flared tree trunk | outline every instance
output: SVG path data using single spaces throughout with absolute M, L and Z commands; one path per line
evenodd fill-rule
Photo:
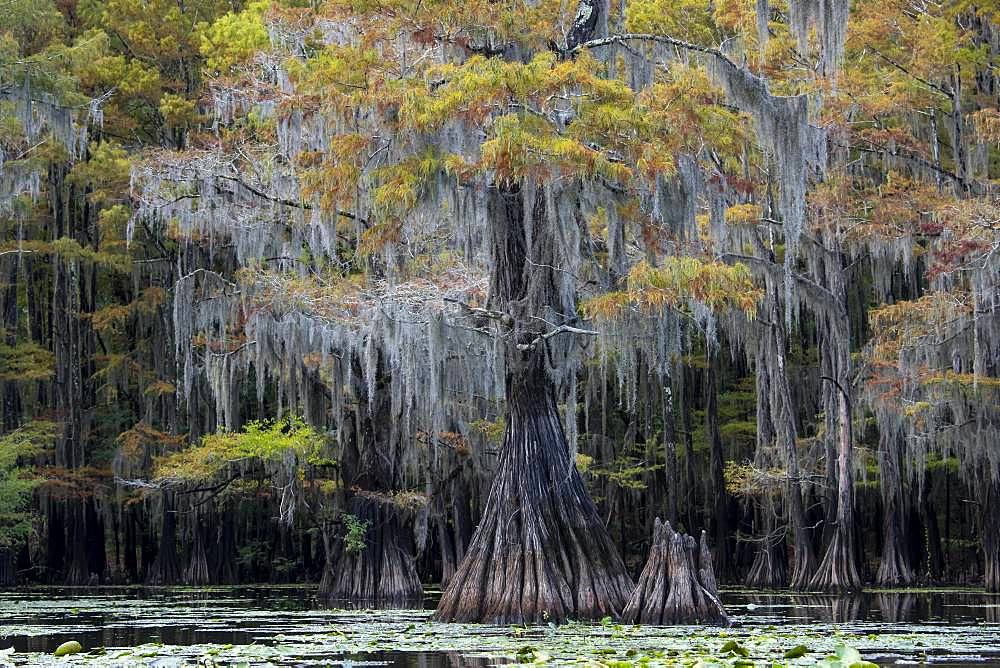
M 68 501 L 68 514 L 70 521 L 68 528 L 69 540 L 70 559 L 65 579 L 66 585 L 83 585 L 88 584 L 90 577 L 86 547 L 86 515 L 84 511 L 84 501 L 80 499 Z
M 416 566 L 417 553 L 414 538 L 414 512 L 396 504 L 395 493 L 405 488 L 400 435 L 393 427 L 402 417 L 393 413 L 393 406 L 389 394 L 378 381 L 372 389 L 362 382 L 361 361 L 355 358 L 356 369 L 354 393 L 361 399 L 354 423 L 356 427 L 344 438 L 340 461 L 344 492 L 337 505 L 343 510 L 338 534 L 331 522 L 323 529 L 326 560 L 319 595 L 328 602 L 345 601 L 355 605 L 394 608 L 414 605 L 421 600 L 423 592 Z M 385 378 L 389 371 L 383 356 L 376 364 L 378 378 Z
M 933 500 L 933 480 L 929 471 L 925 471 L 921 508 L 926 529 L 926 578 L 933 582 L 940 582 L 944 573 L 944 553 L 942 549 L 941 533 L 939 528 L 937 507 Z
M 787 344 L 784 330 L 781 325 L 782 317 L 775 303 L 772 313 L 775 322 L 770 331 L 775 369 L 772 380 L 775 406 L 775 429 L 779 441 L 783 446 L 787 476 L 785 492 L 786 506 L 793 545 L 789 585 L 795 589 L 806 589 L 816 567 L 816 559 L 806 519 L 805 505 L 803 500 L 798 459 L 797 434 L 794 406 L 787 373 L 786 356 Z
M 729 620 L 720 601 L 709 549 L 705 532 L 702 532 L 700 548 L 692 537 L 673 531 L 669 523 L 661 523 L 657 517 L 654 524 L 654 535 L 650 553 L 637 585 L 628 602 L 622 616 L 625 622 L 648 624 L 702 624 L 728 626 Z
M 825 591 L 848 591 L 859 590 L 862 584 L 858 569 L 854 515 L 852 458 L 853 454 L 852 390 L 849 323 L 850 319 L 846 296 L 847 281 L 842 257 L 839 251 L 832 251 L 823 257 L 821 269 L 824 287 L 828 292 L 818 318 L 822 359 L 824 390 L 824 407 L 827 414 L 827 444 L 834 443 L 836 452 L 835 521 L 823 559 L 810 583 L 810 588 Z M 829 248 L 839 248 L 837 239 L 829 231 L 822 237 Z
M 448 525 L 446 518 L 443 513 L 436 522 L 437 534 L 437 543 L 440 555 L 440 567 L 441 571 L 440 582 L 443 587 L 447 585 L 457 569 L 458 560 L 455 555 L 455 548 L 451 530 Z
M 903 492 L 900 468 L 900 454 L 895 435 L 883 434 L 880 452 L 880 487 L 883 505 L 883 550 L 876 578 L 877 583 L 881 586 L 890 587 L 911 585 L 915 577 L 910 566 L 906 548 L 903 504 Z
M 354 517 L 363 531 L 361 536 L 353 536 L 349 542 L 344 537 L 327 543 L 338 557 L 329 561 L 330 571 L 321 582 L 319 596 L 327 602 L 348 601 L 353 604 L 374 605 L 381 607 L 410 607 L 420 602 L 423 592 L 414 562 L 412 540 L 399 516 L 400 511 L 387 501 L 357 493 L 349 502 L 347 512 Z
M 205 585 L 211 582 L 210 572 L 205 542 L 205 528 L 202 524 L 200 517 L 196 517 L 192 530 L 192 546 L 188 564 L 184 574 L 184 583 L 190 585 Z
M 787 584 L 787 566 L 785 532 L 784 526 L 778 527 L 779 505 L 773 494 L 764 492 L 759 499 L 750 498 L 753 508 L 755 541 L 757 546 L 753 561 L 745 580 L 747 585 L 754 588 L 769 589 L 784 588 Z M 772 399 L 773 386 L 768 358 L 772 352 L 767 344 L 770 340 L 770 334 L 765 330 L 762 343 L 757 345 L 756 356 L 756 446 L 754 466 L 764 471 L 772 467 L 774 457 L 771 453 L 776 437 L 774 422 L 775 410 Z
M 210 570 L 213 582 L 219 584 L 235 584 L 238 580 L 237 570 L 235 566 L 236 552 L 236 540 L 234 522 L 238 512 L 238 507 L 224 507 L 213 515 L 214 521 L 209 524 L 216 526 L 214 541 L 214 548 L 210 557 Z
M 706 358 L 705 384 L 706 402 L 705 417 L 710 449 L 710 495 L 713 500 L 712 515 L 712 524 L 714 528 L 714 538 L 717 549 L 717 562 L 718 570 L 724 581 L 729 579 L 732 569 L 731 559 L 734 552 L 730 547 L 729 495 L 725 487 L 724 464 L 725 456 L 721 437 L 718 410 L 718 379 L 719 371 L 718 350 L 710 343 Z
M 845 378 L 841 377 L 835 384 L 837 419 L 837 502 L 836 525 L 831 539 L 819 568 L 810 583 L 810 588 L 821 591 L 855 591 L 861 589 L 861 580 L 857 567 L 857 557 L 855 547 L 855 528 L 853 512 L 853 473 L 851 468 L 852 444 L 852 431 L 850 401 L 846 391 Z
M 436 620 L 504 624 L 534 623 L 572 619 L 591 620 L 620 615 L 632 589 L 632 583 L 570 456 L 551 384 L 537 356 L 531 356 L 531 362 L 508 377 L 508 419 L 496 477 L 481 520 L 464 559 L 443 596 L 435 614 Z
M 151 585 L 169 585 L 178 584 L 181 580 L 181 570 L 177 553 L 176 538 L 176 516 L 171 495 L 165 491 L 162 502 L 163 510 L 161 535 L 156 558 L 149 570 L 147 577 L 147 583 Z
M 775 509 L 766 504 L 756 510 L 759 525 L 763 527 L 763 534 L 758 539 L 760 543 L 751 566 L 746 577 L 746 585 L 753 588 L 762 589 L 779 589 L 784 587 L 788 584 L 787 549 L 783 528 L 779 533 L 775 520 Z
M 555 382 L 549 372 L 551 336 L 574 336 L 564 319 L 553 329 L 553 319 L 571 318 L 576 309 L 563 267 L 565 242 L 574 233 L 563 228 L 578 224 L 561 210 L 576 208 L 572 185 L 558 192 L 552 183 L 539 186 L 528 180 L 523 184 L 500 184 L 489 188 L 488 211 L 493 259 L 490 285 L 491 305 L 501 313 L 506 374 L 506 426 L 496 474 L 481 519 L 462 562 L 443 595 L 435 614 L 437 620 L 506 624 L 618 617 L 634 587 L 571 457 L 557 405 Z

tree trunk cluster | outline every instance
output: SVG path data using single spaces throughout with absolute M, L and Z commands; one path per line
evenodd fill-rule
M 637 585 L 624 610 L 622 620 L 631 623 L 654 624 L 698 624 L 728 626 L 729 621 L 719 597 L 711 556 L 704 530 L 699 544 L 693 537 L 673 530 L 669 522 L 663 523 L 657 517 L 654 527 L 653 541 L 648 558 Z

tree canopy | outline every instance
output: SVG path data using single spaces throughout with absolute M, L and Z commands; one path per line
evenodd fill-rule
M 647 547 L 690 555 L 690 586 L 711 593 L 715 579 L 836 591 L 931 580 L 976 580 L 1000 589 L 1000 432 L 1000 238 L 997 10 L 991 3 L 827 0 L 603 1 L 362 0 L 222 2 L 17 0 L 0 18 L 0 382 L 4 405 L 0 489 L 16 516 L 0 536 L 0 570 L 16 550 L 33 578 L 81 583 L 96 579 L 203 582 L 268 577 L 318 577 L 330 598 L 411 601 L 428 578 L 449 584 L 438 615 L 449 620 L 531 621 L 624 614 Z M 238 550 L 261 544 L 297 563 L 278 576 L 259 563 L 234 570 Z M 703 557 L 659 517 L 713 545 L 715 572 L 707 582 Z M 21 448 L 22 434 L 54 423 L 54 448 Z M 981 511 L 972 523 L 952 501 L 952 486 L 967 490 Z M 630 617 L 663 618 L 662 609 L 628 606 Z

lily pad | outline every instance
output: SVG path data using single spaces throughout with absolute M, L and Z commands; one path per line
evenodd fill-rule
M 54 656 L 61 657 L 78 653 L 83 651 L 83 646 L 77 641 L 73 640 L 62 643 L 54 652 Z
M 800 644 L 790 649 L 784 653 L 783 658 L 790 659 L 800 658 L 806 655 L 810 650 L 804 645 Z

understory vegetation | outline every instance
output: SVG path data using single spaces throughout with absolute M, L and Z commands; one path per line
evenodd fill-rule
M 716 583 L 833 592 L 946 583 L 1000 588 L 1000 2 L 888 0 L 462 0 L 9 0 L 0 14 L 0 584 L 209 584 L 318 582 L 322 599 L 403 608 L 421 600 L 424 583 L 443 584 L 435 621 L 516 624 L 590 620 L 728 623 Z

